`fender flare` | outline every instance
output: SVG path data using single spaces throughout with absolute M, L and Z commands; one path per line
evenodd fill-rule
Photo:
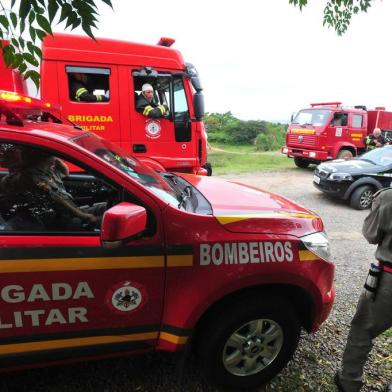
M 335 160 L 338 154 L 341 150 L 346 148 L 347 149 L 354 150 L 354 156 L 356 156 L 358 155 L 358 151 L 357 147 L 352 144 L 350 144 L 346 142 L 341 142 L 336 144 L 334 149 L 333 154 Z
M 349 186 L 349 187 L 346 191 L 343 198 L 344 200 L 348 200 L 354 190 L 363 185 L 371 185 L 375 187 L 377 191 L 383 188 L 383 186 L 379 181 L 372 177 L 364 177 L 359 179 Z

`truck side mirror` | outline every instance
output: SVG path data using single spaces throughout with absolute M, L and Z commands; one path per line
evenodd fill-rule
M 204 114 L 204 97 L 202 93 L 200 92 L 196 92 L 194 95 L 194 112 L 196 119 L 196 120 L 200 120 L 203 118 Z
M 122 246 L 124 240 L 130 239 L 145 232 L 147 221 L 147 211 L 141 206 L 126 202 L 123 202 L 118 204 L 106 211 L 103 217 L 101 232 L 101 243 L 104 248 L 114 248 Z
M 198 77 L 193 76 L 192 78 L 191 76 L 191 81 L 192 85 L 196 91 L 197 92 L 201 92 L 203 89 L 200 78 Z

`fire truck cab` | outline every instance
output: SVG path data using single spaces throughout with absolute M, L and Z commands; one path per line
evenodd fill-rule
M 206 162 L 207 156 L 207 137 L 203 122 L 204 108 L 204 100 L 201 83 L 196 68 L 191 64 L 185 62 L 180 52 L 170 47 L 175 41 L 169 38 L 161 38 L 157 45 L 149 45 L 105 39 L 93 40 L 87 37 L 62 34 L 45 37 L 42 48 L 41 77 L 41 98 L 60 105 L 62 110 L 57 115 L 72 122 L 113 142 L 152 167 L 161 170 L 210 175 L 212 170 L 210 164 Z M 151 84 L 154 89 L 154 101 L 170 109 L 164 117 L 150 118 L 136 111 L 136 105 L 144 83 Z M 18 73 L 7 68 L 0 59 L 0 89 L 27 94 L 27 90 L 24 82 Z M 85 86 L 91 94 L 102 98 L 95 102 L 81 101 L 72 89 L 76 74 L 83 75 Z
M 392 128 L 392 113 L 387 111 L 382 107 L 377 107 L 373 110 L 369 110 L 364 106 L 346 107 L 340 102 L 328 102 L 326 103 L 314 103 L 308 108 L 299 111 L 292 119 L 286 134 L 286 144 L 282 149 L 282 153 L 294 159 L 295 164 L 299 167 L 306 167 L 311 163 L 316 163 L 333 159 L 348 159 L 365 152 L 365 138 L 377 127 L 387 134 Z
M 329 314 L 334 300 L 334 265 L 330 260 L 328 240 L 320 217 L 291 201 L 262 190 L 210 177 L 162 172 L 152 169 L 124 150 L 93 132 L 62 124 L 49 112 L 51 105 L 19 94 L 0 91 L 0 349 L 2 370 L 11 370 L 158 350 L 178 351 L 188 347 L 194 349 L 205 377 L 216 385 L 233 389 L 252 388 L 271 379 L 282 369 L 294 353 L 303 327 L 309 332 L 316 331 Z M 80 169 L 70 173 L 66 168 L 67 161 Z

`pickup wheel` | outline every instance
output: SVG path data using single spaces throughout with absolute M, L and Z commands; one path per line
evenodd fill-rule
M 300 324 L 291 304 L 286 299 L 273 297 L 243 298 L 218 312 L 210 323 L 203 330 L 200 338 L 197 352 L 201 370 L 205 378 L 211 383 L 217 386 L 234 390 L 254 388 L 272 379 L 287 363 L 291 358 L 298 344 L 300 333 Z
M 365 186 L 361 186 L 354 190 L 354 191 L 351 196 L 350 201 L 350 205 L 354 208 L 360 210 L 369 209 L 372 203 L 372 199 L 375 192 L 373 187 L 366 185 Z
M 305 159 L 301 157 L 294 157 L 294 162 L 297 167 L 302 168 L 307 168 L 309 166 L 310 162 Z
M 345 149 L 341 149 L 343 150 L 340 150 L 337 156 L 337 159 L 342 159 L 346 160 L 354 158 L 353 157 L 353 153 L 349 150 Z

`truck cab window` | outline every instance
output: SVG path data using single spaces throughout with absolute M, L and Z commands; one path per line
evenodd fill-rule
M 30 146 L 16 144 L 0 143 L 0 214 L 0 231 L 6 231 L 12 233 L 52 233 L 59 232 L 71 234 L 77 232 L 88 232 L 94 235 L 100 233 L 100 227 L 104 212 L 113 205 L 119 202 L 121 192 L 110 185 L 106 181 L 87 172 L 69 172 L 69 168 L 63 160 L 49 152 Z
M 154 78 L 134 77 L 134 85 L 135 109 L 141 113 L 140 109 L 145 100 L 143 96 L 143 86 L 151 86 L 153 93 L 152 97 L 154 106 L 162 105 L 167 109 L 166 114 L 170 111 L 170 82 L 171 78 L 166 76 L 159 76 Z
M 182 81 L 182 79 L 175 79 L 173 86 L 174 88 L 174 102 L 175 114 L 180 113 L 184 113 L 184 112 L 188 113 L 188 106 L 186 98 L 186 96 L 184 88 Z
M 352 127 L 361 128 L 362 128 L 362 122 L 363 116 L 359 114 L 353 114 L 352 119 Z
M 110 85 L 109 83 L 110 69 L 103 68 L 79 67 L 67 66 L 66 69 L 68 79 L 69 93 L 69 100 L 77 102 L 84 102 L 95 103 L 108 102 L 110 99 Z
M 348 113 L 335 113 L 331 123 L 332 126 L 347 126 L 348 122 Z

